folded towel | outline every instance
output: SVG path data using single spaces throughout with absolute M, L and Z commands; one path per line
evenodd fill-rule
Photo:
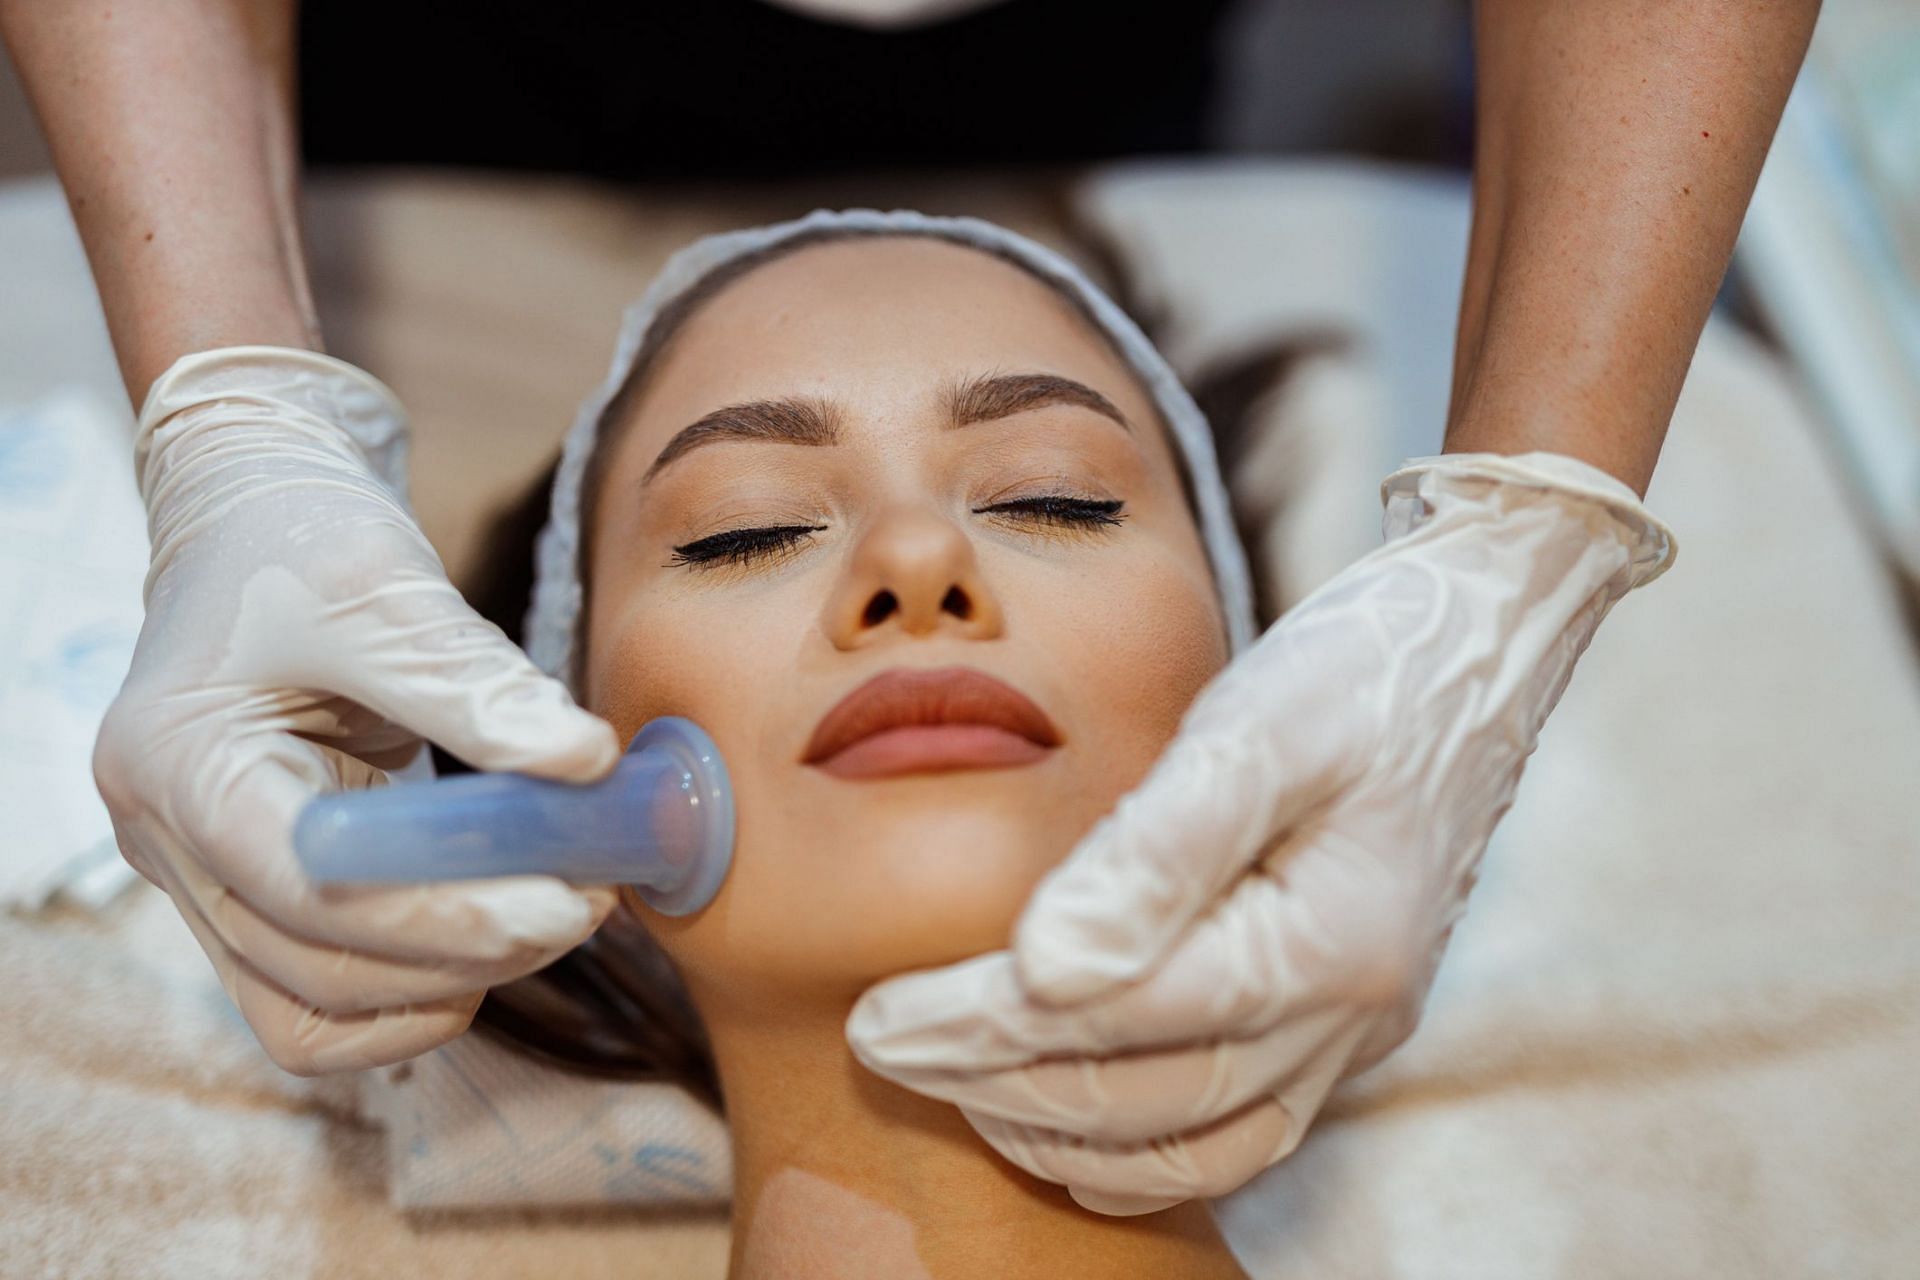
M 0 1276 L 12 1280 L 259 1280 L 472 1280 L 476 1277 L 560 1276 L 598 1280 L 715 1280 L 725 1275 L 729 1236 L 724 1216 L 712 1213 L 396 1212 L 389 1200 L 388 1136 L 358 1115 L 352 1079 L 297 1080 L 272 1065 L 241 1021 L 169 898 L 138 879 L 125 895 L 96 914 L 57 904 L 35 915 L 0 913 L 0 1172 Z M 0 858 L 15 847 L 0 836 Z
M 731 1153 L 725 1123 L 677 1086 L 598 1080 L 552 1068 L 476 1034 L 470 1034 L 409 1063 L 362 1075 L 361 1110 L 366 1117 L 386 1126 L 391 1201 L 406 1209 L 611 1205 L 703 1207 L 724 1206 L 731 1192 Z

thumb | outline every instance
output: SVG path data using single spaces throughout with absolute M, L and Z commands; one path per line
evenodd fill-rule
M 1309 822 L 1343 775 L 1333 743 L 1311 727 L 1324 721 L 1244 702 L 1235 714 L 1191 718 L 1144 782 L 1122 800 L 1039 886 L 1017 926 L 1013 949 L 1022 985 L 1030 996 L 1045 1003 L 1072 1004 L 1098 997 L 1145 976 L 1276 840 Z
M 314 640 L 327 651 L 312 656 L 325 670 L 320 685 L 435 743 L 476 769 L 516 771 L 564 781 L 587 782 L 605 775 L 619 758 L 620 746 L 611 725 L 577 706 L 563 683 L 539 671 L 500 628 L 476 614 L 435 565 L 402 566 L 351 604 L 336 606 Z

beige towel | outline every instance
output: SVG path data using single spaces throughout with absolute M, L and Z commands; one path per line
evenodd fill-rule
M 289 1078 L 267 1061 L 229 1003 L 170 901 L 143 881 L 103 917 L 0 918 L 0 1126 L 0 1276 L 7 1280 L 259 1280 L 523 1277 L 689 1278 L 724 1275 L 727 1238 L 724 1220 L 711 1215 L 657 1220 L 638 1213 L 406 1217 L 388 1206 L 383 1134 L 355 1120 L 341 1083 Z

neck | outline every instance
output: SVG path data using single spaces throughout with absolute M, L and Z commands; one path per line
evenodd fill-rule
M 865 1071 L 844 1041 L 843 1026 L 852 1001 L 803 1008 L 784 1002 L 734 1009 L 710 998 L 703 1000 L 733 1135 L 735 1166 L 732 1280 L 800 1280 L 866 1273 L 939 1280 L 949 1276 L 1048 1277 L 1077 1273 L 1113 1277 L 1243 1277 L 1220 1238 L 1205 1204 L 1191 1203 L 1160 1213 L 1116 1220 L 1082 1209 L 1058 1186 L 1032 1178 L 997 1156 L 973 1131 L 956 1108 L 904 1090 Z

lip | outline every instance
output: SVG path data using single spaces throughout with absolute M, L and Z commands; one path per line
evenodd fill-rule
M 1041 708 L 1009 685 L 974 668 L 957 666 L 927 669 L 897 668 L 877 675 L 849 693 L 822 717 L 803 752 L 802 762 L 845 779 L 871 779 L 961 769 L 1017 767 L 1039 761 L 1062 742 L 1060 732 Z

